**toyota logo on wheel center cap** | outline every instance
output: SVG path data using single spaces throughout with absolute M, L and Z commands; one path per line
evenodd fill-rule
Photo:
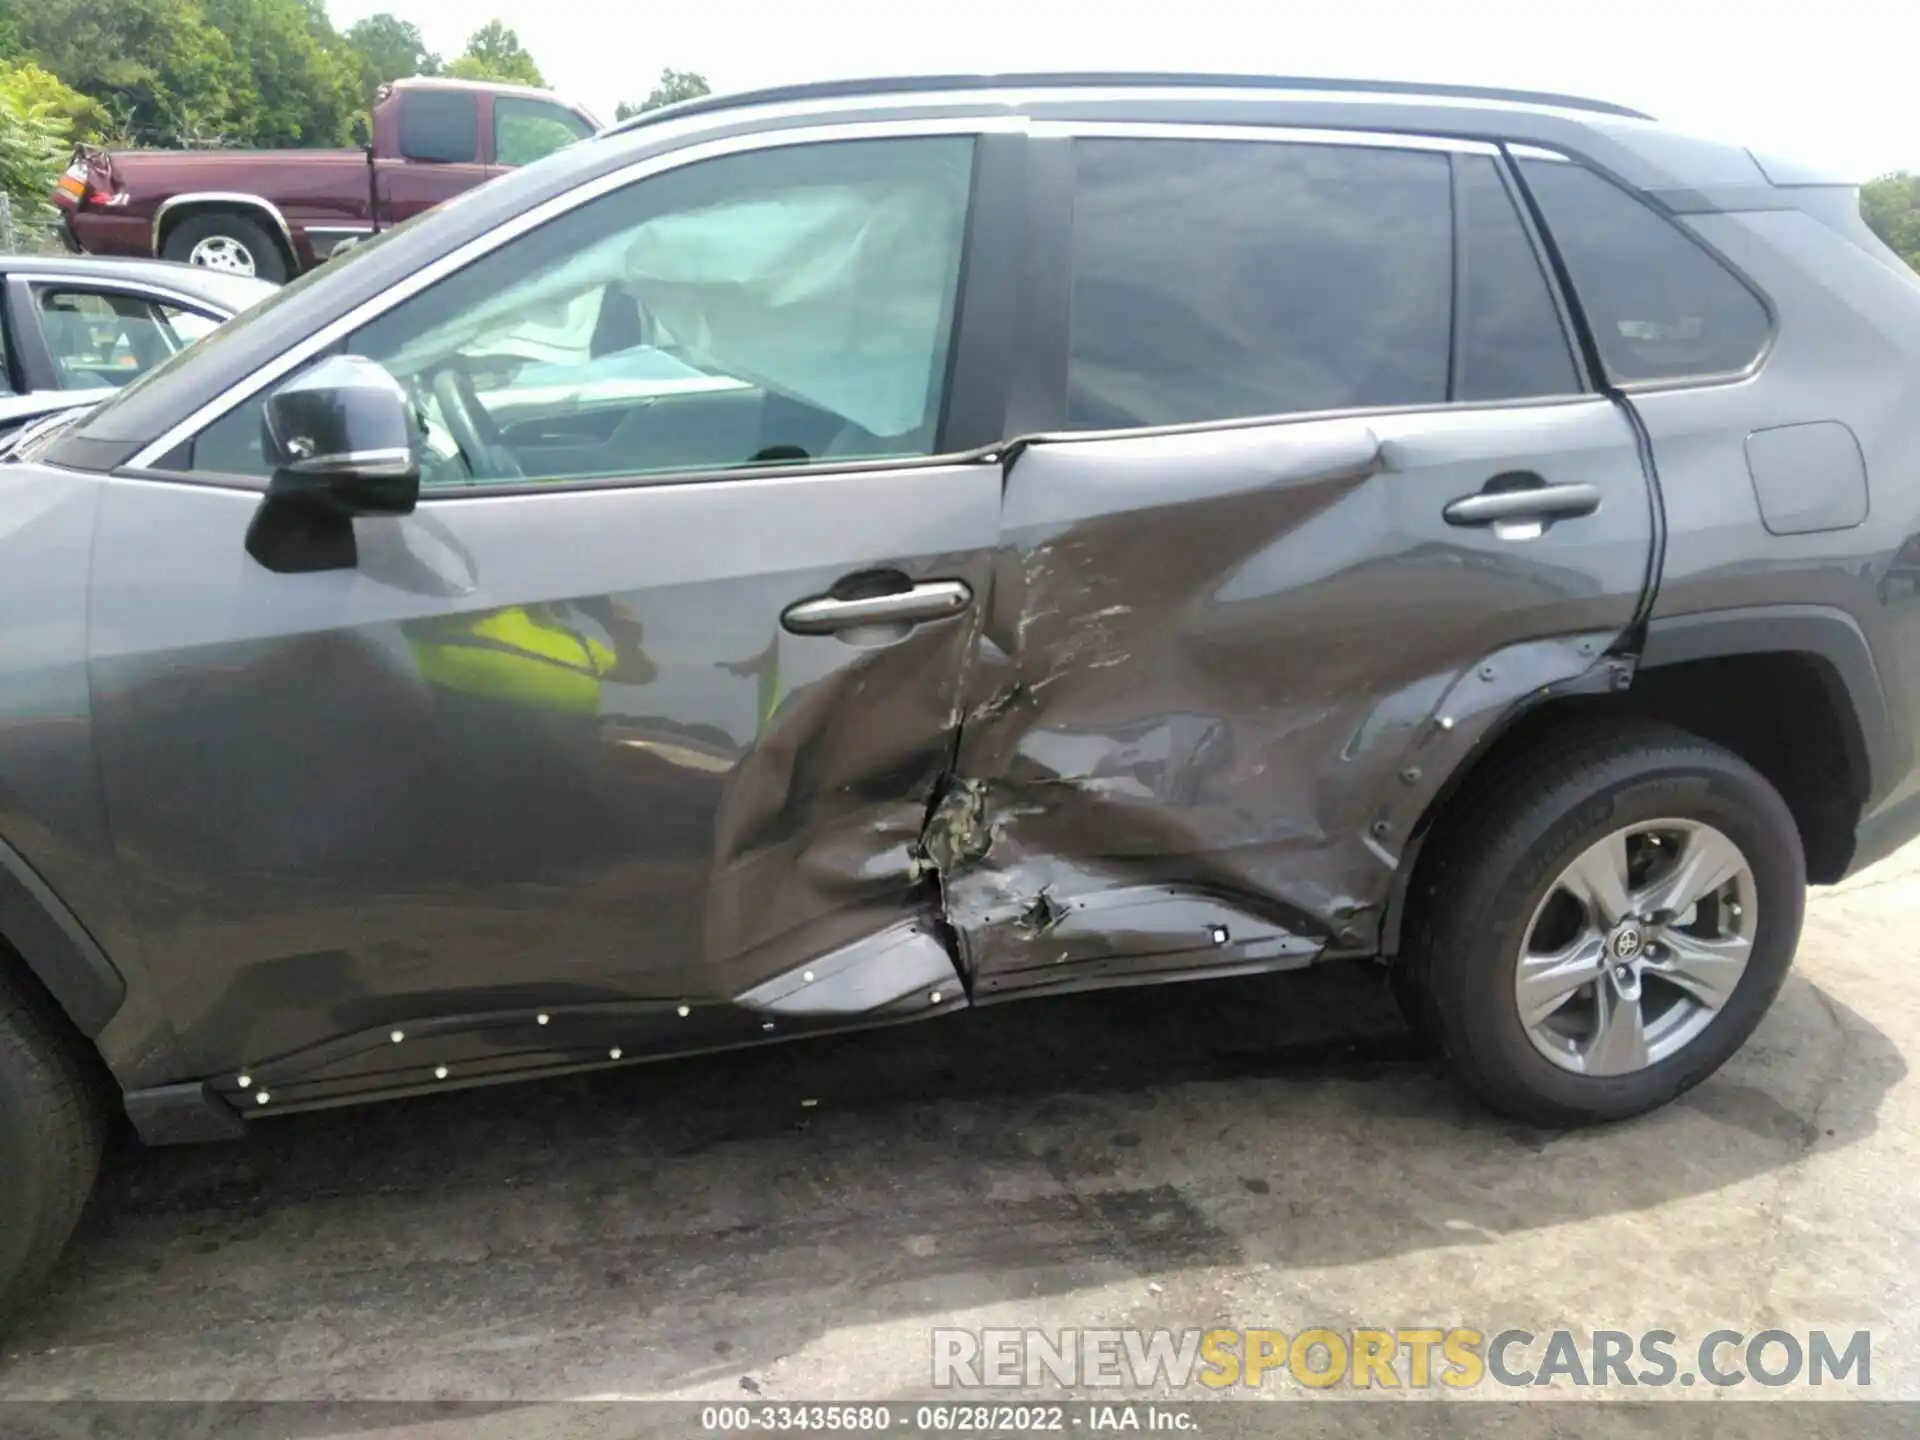
M 1608 943 L 1608 950 L 1615 959 L 1622 961 L 1630 961 L 1639 957 L 1644 947 L 1644 937 L 1638 926 L 1624 925 L 1615 931 Z

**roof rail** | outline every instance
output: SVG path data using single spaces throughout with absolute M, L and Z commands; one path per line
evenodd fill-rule
M 1109 87 L 1185 87 L 1364 93 L 1501 101 L 1580 110 L 1634 119 L 1653 119 L 1643 112 L 1603 101 L 1546 92 L 1467 85 L 1291 76 L 1142 72 L 1061 72 L 1000 74 L 899 76 L 800 83 L 735 93 L 705 96 L 679 102 L 620 121 L 602 134 L 619 133 L 663 120 L 756 105 L 807 100 L 975 90 Z

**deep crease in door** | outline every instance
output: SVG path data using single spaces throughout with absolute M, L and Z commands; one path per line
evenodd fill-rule
M 1611 688 L 1631 674 L 1607 653 L 1631 614 L 1645 552 L 1628 545 L 1605 577 L 1590 563 L 1487 550 L 1485 539 L 1422 532 L 1409 507 L 1454 481 L 1454 457 L 1428 441 L 1355 422 L 1223 432 L 1196 464 L 1193 436 L 1033 443 L 1010 456 L 994 584 L 966 682 L 954 770 L 930 811 L 918 859 L 934 873 L 976 997 L 1301 965 L 1326 952 L 1371 952 L 1406 841 L 1447 779 L 1518 704 L 1565 690 Z

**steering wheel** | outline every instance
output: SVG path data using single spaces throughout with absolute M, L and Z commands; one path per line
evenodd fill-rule
M 473 480 L 505 480 L 525 478 L 526 474 L 478 397 L 469 374 L 455 366 L 445 366 L 436 371 L 430 384 L 442 415 L 468 465 Z

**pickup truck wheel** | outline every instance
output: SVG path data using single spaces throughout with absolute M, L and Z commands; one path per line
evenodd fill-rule
M 1709 1076 L 1746 1041 L 1777 993 L 1796 949 L 1804 909 L 1805 865 L 1798 830 L 1780 794 L 1738 756 L 1678 730 L 1634 721 L 1560 730 L 1500 768 L 1496 779 L 1469 793 L 1430 841 L 1396 989 L 1413 1022 L 1437 1044 L 1456 1080 L 1489 1107 L 1530 1123 L 1558 1126 L 1620 1118 L 1656 1108 Z
M 288 279 L 288 264 L 277 240 L 257 221 L 237 213 L 217 211 L 189 215 L 168 229 L 162 258 L 225 272 L 243 274 L 278 283 Z
M 0 1208 L 0 1331 L 4 1331 L 47 1277 L 81 1213 L 97 1172 L 104 1137 L 105 1111 L 75 1039 L 45 996 L 0 965 L 0 1177 L 4 1177 L 4 1206 Z

